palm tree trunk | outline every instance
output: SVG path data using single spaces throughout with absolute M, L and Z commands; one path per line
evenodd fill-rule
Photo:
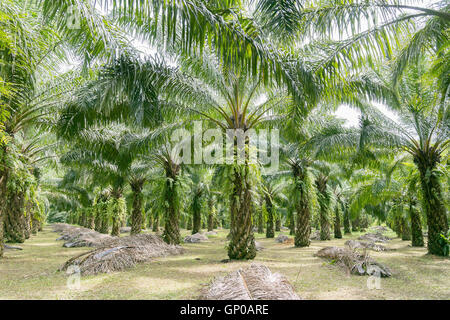
M 411 199 L 409 205 L 409 209 L 411 224 L 412 246 L 415 247 L 423 247 L 424 245 L 423 235 L 422 231 L 421 220 L 419 212 L 415 209 L 415 200 Z
M 5 158 L 7 154 L 7 150 L 6 145 L 3 145 L 0 151 L 0 157 L 1 155 L 0 162 L 0 258 L 2 258 L 4 253 L 4 222 L 6 218 L 7 191 L 8 169 L 6 165 L 6 160 Z
M 160 215 L 156 214 L 153 221 L 152 231 L 155 232 L 159 232 L 159 216 Z
M 94 230 L 98 232 L 102 229 L 102 214 L 98 203 L 95 207 L 95 213 L 94 226 Z
M 103 234 L 108 234 L 109 232 L 109 226 L 110 218 L 108 214 L 108 207 L 107 203 L 103 202 L 101 205 L 100 209 L 101 219 L 100 229 L 99 232 Z
M 193 201 L 192 207 L 193 213 L 193 225 L 192 234 L 200 233 L 202 225 L 201 214 L 200 199 L 198 195 L 195 195 Z
M 94 230 L 95 228 L 95 210 L 91 207 L 87 209 L 88 213 L 87 224 L 87 228 Z
M 25 209 L 24 228 L 24 233 L 25 239 L 29 239 L 31 235 L 31 231 L 32 217 L 31 213 L 32 209 L 32 202 L 30 201 L 26 201 Z
M 295 219 L 294 214 L 291 210 L 289 218 L 289 225 L 290 231 L 290 235 L 295 235 Z
M 188 217 L 187 226 L 186 230 L 187 229 L 188 230 L 192 230 L 193 226 L 193 221 L 192 217 Z
M 276 218 L 275 231 L 279 231 L 278 232 L 281 230 L 281 220 L 278 214 Z
M 110 208 L 111 212 L 112 222 L 112 226 L 111 235 L 114 236 L 120 236 L 120 228 L 124 219 L 124 217 L 126 213 L 125 202 L 123 198 L 122 197 L 122 188 L 118 188 L 113 190 L 112 193 L 112 208 Z
M 130 184 L 133 194 L 133 203 L 131 221 L 131 230 L 130 234 L 135 235 L 141 233 L 143 224 L 143 214 L 142 216 L 143 198 L 142 191 L 144 184 L 144 180 L 131 181 Z
M 215 211 L 213 204 L 209 204 L 208 216 L 207 223 L 207 230 L 209 231 L 213 231 L 214 227 Z
M 330 231 L 330 224 L 328 214 L 330 201 L 330 197 L 327 190 L 327 182 L 328 178 L 322 175 L 316 180 L 316 186 L 319 192 L 320 217 L 320 240 L 331 240 Z
M 194 234 L 200 232 L 201 228 L 201 214 L 196 209 L 193 213 L 193 225 L 192 234 Z
M 340 219 L 339 210 L 337 206 L 336 205 L 335 211 L 334 236 L 335 238 L 340 239 L 342 238 L 341 228 Z
M 267 196 L 266 197 L 266 201 L 267 219 L 266 234 L 266 238 L 274 238 L 274 234 L 275 234 L 274 230 L 273 213 L 273 204 L 271 199 Z
M 111 236 L 120 236 L 120 224 L 118 220 L 118 217 L 113 217 L 112 219 L 112 223 Z
M 35 208 L 33 211 L 32 216 L 32 229 L 31 231 L 33 235 L 36 235 L 38 233 L 39 229 L 40 222 L 39 218 L 38 213 L 39 208 Z
M 258 228 L 257 232 L 260 234 L 264 233 L 264 223 L 263 210 L 262 205 L 258 210 Z
M 405 217 L 402 217 L 401 220 L 401 224 L 402 240 L 407 241 L 411 240 L 411 229 L 407 220 Z
M 296 247 L 308 247 L 310 244 L 311 222 L 311 217 L 309 195 L 309 190 L 307 190 L 308 173 L 306 168 L 302 170 L 300 167 L 293 167 L 294 181 L 296 189 L 295 190 L 298 194 L 296 198 L 298 199 L 295 204 L 295 208 L 297 215 L 295 238 L 294 242 Z
M 181 237 L 179 227 L 179 206 L 178 201 L 177 188 L 176 181 L 167 179 L 165 187 L 165 193 L 164 197 L 167 204 L 166 212 L 164 229 L 163 238 L 166 243 L 173 244 L 177 244 L 181 243 Z
M 25 232 L 24 228 L 25 226 L 24 203 L 24 195 L 21 191 L 17 193 L 13 193 L 8 196 L 7 210 L 4 222 L 4 237 L 6 242 L 21 243 L 25 242 Z
M 344 205 L 344 210 L 343 214 L 344 218 L 344 234 L 351 234 L 350 222 L 349 211 L 346 205 Z
M 296 204 L 297 218 L 296 230 L 295 237 L 295 247 L 308 247 L 310 244 L 310 235 L 311 231 L 310 220 L 310 209 L 308 201 L 303 197 L 301 197 L 300 203 Z
M 252 201 L 251 197 L 250 186 L 248 180 L 248 165 L 244 165 L 243 172 L 239 172 L 237 168 L 234 169 L 233 191 L 231 197 L 230 208 L 231 212 L 231 239 L 228 246 L 228 255 L 230 259 L 253 259 L 256 255 L 256 249 L 252 227 L 251 205 Z
M 428 251 L 429 253 L 441 256 L 446 256 L 449 254 L 447 246 L 449 246 L 443 240 L 441 235 L 446 236 L 448 231 L 448 223 L 446 211 L 442 195 L 441 187 L 438 176 L 434 173 L 438 160 L 436 158 L 433 163 L 428 165 L 415 159 L 415 161 L 419 168 L 424 207 L 427 216 L 428 232 Z
M 149 211 L 150 213 L 148 215 L 148 220 L 147 227 L 148 229 L 152 229 L 153 223 L 153 217 L 151 211 Z

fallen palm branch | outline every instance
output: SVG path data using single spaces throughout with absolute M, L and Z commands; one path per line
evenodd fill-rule
M 16 246 L 12 246 L 4 244 L 4 248 L 7 250 L 23 250 L 23 248 L 21 247 Z
M 348 272 L 352 274 L 359 275 L 378 275 L 382 277 L 391 277 L 391 271 L 385 266 L 375 261 L 366 254 L 367 253 L 362 254 L 354 250 L 348 248 L 332 247 L 325 247 L 317 252 L 315 255 L 316 256 L 330 260 L 346 270 Z
M 272 273 L 269 268 L 264 265 L 258 264 L 253 264 L 245 269 L 240 269 L 225 276 L 217 279 L 211 283 L 207 290 L 202 294 L 201 299 L 212 300 L 299 300 L 300 298 L 295 292 L 292 286 L 283 275 L 276 273 Z
M 60 269 L 60 271 L 71 270 L 75 270 L 76 268 L 68 268 L 72 266 L 77 266 L 80 273 L 86 275 L 119 271 L 132 267 L 136 264 L 149 261 L 153 258 L 170 255 L 182 254 L 184 251 L 183 247 L 168 244 L 163 241 L 161 237 L 155 235 L 145 234 L 135 236 L 119 237 L 112 238 L 104 242 L 100 247 L 88 252 L 76 256 L 68 260 Z

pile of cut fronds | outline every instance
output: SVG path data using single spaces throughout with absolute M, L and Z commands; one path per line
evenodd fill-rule
M 211 283 L 207 290 L 202 294 L 201 299 L 212 300 L 298 300 L 300 299 L 291 285 L 283 275 L 276 273 L 272 273 L 269 268 L 264 265 L 258 264 L 253 264 L 245 269 L 240 269 L 225 276 L 217 279 Z
M 352 249 L 371 249 L 378 252 L 381 251 L 386 251 L 388 250 L 385 246 L 374 243 L 376 242 L 366 241 L 349 240 L 345 242 L 345 245 L 349 246 Z
M 386 236 L 384 236 L 381 232 L 377 232 L 375 233 L 367 233 L 359 237 L 358 240 L 364 240 L 374 242 L 383 242 L 383 243 L 387 242 L 392 239 Z
M 53 230 L 62 235 L 56 240 L 63 240 L 66 242 L 62 245 L 65 247 L 96 247 L 101 246 L 103 242 L 112 238 L 110 235 L 103 234 L 88 228 L 79 227 L 69 224 L 59 223 L 52 225 Z
M 70 270 L 76 270 L 77 268 L 68 268 L 71 266 L 78 267 L 80 273 L 85 275 L 101 273 L 106 273 L 123 270 L 134 266 L 135 264 L 149 261 L 153 258 L 162 256 L 182 254 L 184 251 L 183 247 L 168 244 L 163 241 L 161 237 L 155 235 L 145 234 L 122 237 L 115 237 L 105 241 L 100 247 L 88 252 L 76 256 L 68 260 L 60 269 L 61 271 Z
M 348 248 L 332 247 L 325 247 L 317 252 L 314 256 L 325 258 L 342 267 L 348 272 L 352 274 L 361 275 L 374 275 L 382 277 L 391 277 L 391 271 L 385 266 L 375 261 L 371 258 L 365 252 L 362 254 L 354 250 Z

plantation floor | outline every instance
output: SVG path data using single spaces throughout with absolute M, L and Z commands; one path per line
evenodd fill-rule
M 201 289 L 214 278 L 250 264 L 252 262 L 237 262 L 225 263 L 220 261 L 227 258 L 225 247 L 227 230 L 219 230 L 218 236 L 210 238 L 210 242 L 195 244 L 184 244 L 186 251 L 184 255 L 159 258 L 146 264 L 142 264 L 123 272 L 82 277 L 80 289 L 68 289 L 67 284 L 67 275 L 56 270 L 62 263 L 74 255 L 90 249 L 88 248 L 63 248 L 60 241 L 55 241 L 57 234 L 51 231 L 50 227 L 46 227 L 43 231 L 22 244 L 24 251 L 7 251 L 4 259 L 0 260 L 0 299 L 196 299 Z M 390 241 L 386 246 L 397 250 L 384 252 L 368 252 L 376 259 L 390 267 L 394 274 L 391 278 L 381 279 L 380 289 L 368 289 L 367 277 L 348 275 L 340 268 L 312 255 L 321 248 L 334 245 L 343 246 L 346 240 L 358 238 L 359 232 L 340 240 L 322 241 L 313 241 L 309 248 L 296 248 L 291 244 L 277 244 L 274 239 L 265 239 L 263 235 L 256 234 L 257 240 L 265 249 L 259 252 L 254 262 L 262 262 L 272 269 L 285 275 L 302 298 L 309 299 L 450 299 L 450 259 L 426 255 L 426 248 L 410 248 L 410 242 L 397 239 Z M 189 231 L 183 230 L 183 236 Z

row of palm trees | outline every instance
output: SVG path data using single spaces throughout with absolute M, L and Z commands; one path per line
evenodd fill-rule
M 289 175 L 282 175 L 293 190 L 283 205 L 296 214 L 296 246 L 309 246 L 311 216 L 314 210 L 320 211 L 321 240 L 330 238 L 330 210 L 341 207 L 344 214 L 344 227 L 363 210 L 374 215 L 387 214 L 395 196 L 393 180 L 386 178 L 381 198 L 367 191 L 370 187 L 381 188 L 374 176 L 393 158 L 392 151 L 403 151 L 409 155 L 402 166 L 409 166 L 420 188 L 414 197 L 420 200 L 428 226 L 428 251 L 440 255 L 448 254 L 446 198 L 445 180 L 448 137 L 448 43 L 449 5 L 441 0 L 426 8 L 400 1 L 282 1 L 259 0 L 249 1 L 101 1 L 97 4 L 109 12 L 102 15 L 90 0 L 30 1 L 6 0 L 0 8 L 8 16 L 0 21 L 4 25 L 1 78 L 2 152 L 1 172 L 2 208 L 9 198 L 6 191 L 11 179 L 10 151 L 37 134 L 39 146 L 33 155 L 43 155 L 43 145 L 55 147 L 64 166 L 80 169 L 89 180 L 77 183 L 78 190 L 61 190 L 81 204 L 80 189 L 110 188 L 113 234 L 118 234 L 124 210 L 124 192 L 130 188 L 132 196 L 132 233 L 140 232 L 146 181 L 159 186 L 159 208 L 165 217 L 163 238 L 170 243 L 180 243 L 179 227 L 184 170 L 167 144 L 170 131 L 181 126 L 189 128 L 192 120 L 200 119 L 222 130 L 283 127 L 282 142 L 288 147 L 283 155 Z M 257 191 L 262 179 L 259 167 L 247 161 L 242 164 L 228 165 L 221 173 L 227 198 L 221 200 L 230 220 L 230 241 L 227 252 L 231 259 L 252 259 L 256 254 L 252 224 L 257 198 L 264 195 L 269 237 L 276 189 L 269 184 Z M 328 111 L 342 103 L 346 103 L 362 112 L 360 128 L 346 129 Z M 50 77 L 46 76 L 69 52 L 82 62 L 80 70 Z M 144 58 L 127 41 L 130 34 L 148 42 L 164 54 Z M 382 102 L 400 116 L 398 122 L 388 119 L 373 106 L 373 100 Z M 75 8 L 80 28 L 74 28 L 66 22 L 69 8 Z M 37 161 L 24 156 L 30 148 L 24 147 L 13 159 L 23 159 L 28 168 Z M 192 189 L 198 196 L 204 192 L 199 179 Z M 335 235 L 339 237 L 340 221 L 335 219 Z M 198 203 L 192 206 L 198 227 Z M 2 209 L 1 220 L 13 211 Z M 52 132 L 47 139 L 41 138 L 44 131 Z M 418 202 L 408 200 L 412 211 Z M 19 213 L 25 205 L 18 202 Z M 93 199 L 84 203 L 92 206 Z

